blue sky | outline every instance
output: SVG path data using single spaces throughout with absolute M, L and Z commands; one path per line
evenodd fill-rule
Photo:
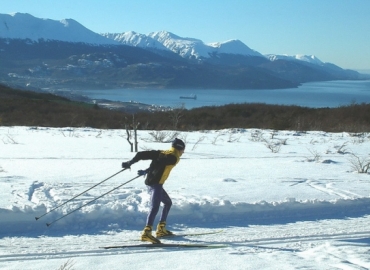
M 105 32 L 118 33 L 128 31 L 134 31 L 144 34 L 157 31 L 166 30 L 182 37 L 190 37 L 200 39 L 206 43 L 238 39 L 251 48 L 263 54 L 312 54 L 317 56 L 321 61 L 333 63 L 343 68 L 356 69 L 370 69 L 370 0 L 156 0 L 6 0 L 0 0 L 0 13 L 7 14 L 17 12 L 28 13 L 36 17 L 58 20 L 69 18 L 74 19 L 92 31 L 99 33 Z

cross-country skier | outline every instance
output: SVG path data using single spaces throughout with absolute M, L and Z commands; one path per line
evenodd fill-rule
M 152 161 L 148 169 L 138 171 L 138 175 L 146 175 L 145 183 L 148 187 L 151 193 L 151 204 L 149 213 L 148 213 L 146 225 L 142 233 L 141 238 L 142 241 L 148 241 L 154 243 L 161 243 L 158 238 L 174 234 L 172 232 L 166 229 L 166 222 L 169 211 L 172 205 L 171 199 L 167 193 L 162 187 L 174 166 L 179 162 L 181 156 L 184 152 L 185 148 L 185 143 L 181 140 L 176 138 L 172 143 L 172 147 L 168 150 L 164 151 L 159 150 L 145 151 L 138 152 L 132 160 L 122 163 L 122 168 L 130 168 L 131 165 L 141 160 L 152 160 Z M 161 201 L 164 205 L 156 232 L 156 238 L 152 234 L 152 230 L 154 221 L 159 209 Z

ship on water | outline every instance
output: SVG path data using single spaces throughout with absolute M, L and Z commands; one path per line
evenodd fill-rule
M 192 94 L 188 96 L 180 96 L 180 99 L 192 99 L 196 100 L 197 98 L 198 97 L 194 94 Z

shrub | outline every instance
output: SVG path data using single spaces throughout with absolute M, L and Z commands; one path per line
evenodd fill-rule
M 181 108 L 181 114 L 176 114 L 171 119 L 168 112 L 155 112 L 139 111 L 135 113 L 135 121 L 146 124 L 138 127 L 138 129 L 161 130 L 210 130 L 230 128 L 289 130 L 305 131 L 318 130 L 329 132 L 344 132 L 359 133 L 370 132 L 370 104 L 355 104 L 334 108 L 310 108 L 295 106 L 271 105 L 259 103 L 251 103 L 249 104 L 234 104 L 196 108 L 189 110 Z M 35 93 L 28 91 L 22 91 L 13 89 L 0 85 L 0 114 L 1 124 L 5 126 L 23 125 L 28 126 L 71 127 L 78 127 L 87 126 L 95 128 L 102 128 L 119 129 L 124 128 L 125 119 L 133 117 L 131 113 L 124 112 L 102 108 L 97 109 L 95 105 L 79 102 L 74 102 L 67 99 L 48 94 Z
M 354 154 L 353 153 L 350 159 L 349 159 L 351 166 L 351 168 L 359 173 L 366 173 L 369 171 L 370 165 L 370 158 L 366 157 L 360 157 Z

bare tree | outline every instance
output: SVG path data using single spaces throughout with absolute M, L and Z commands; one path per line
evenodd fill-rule
M 342 145 L 340 145 L 333 147 L 337 149 L 337 153 L 342 154 L 350 153 L 348 152 L 346 146 L 347 148 L 347 142 L 343 143 Z
M 125 125 L 126 133 L 127 137 L 126 138 L 131 148 L 131 152 L 133 152 L 135 147 L 135 152 L 138 152 L 138 148 L 137 133 L 137 129 L 140 124 L 139 122 L 136 122 L 134 113 L 132 116 L 132 123 L 130 124 L 126 123 Z M 132 132 L 133 134 L 133 136 L 134 142 L 131 141 L 132 137 Z
M 224 135 L 225 134 L 219 133 L 218 132 L 212 142 L 213 145 L 216 145 L 217 142 L 220 137 Z
M 205 138 L 206 140 L 206 136 L 201 136 L 203 137 L 198 138 L 197 142 L 194 144 L 192 150 L 194 150 L 200 142 L 202 142 Z
M 349 160 L 351 164 L 352 169 L 356 170 L 359 173 L 367 173 L 370 168 L 370 158 L 362 157 L 360 157 L 354 154 L 351 154 L 352 156 Z
M 149 132 L 149 134 L 151 137 L 151 139 L 147 139 L 147 141 L 160 142 L 162 143 L 174 141 L 173 140 L 180 135 L 180 133 L 176 131 L 151 131 L 153 132 Z
M 266 140 L 263 138 L 263 134 L 262 131 L 258 130 L 255 130 L 255 131 L 251 133 L 251 138 L 250 140 L 254 142 L 260 142 Z
M 179 124 L 181 118 L 183 117 L 185 108 L 185 104 L 183 103 L 180 105 L 175 107 L 170 111 L 169 112 L 169 116 L 171 120 L 172 124 L 172 125 L 175 131 L 178 127 L 178 123 Z
M 15 140 L 13 135 L 9 135 L 9 134 L 5 136 L 2 140 L 4 143 L 5 144 L 17 144 L 19 143 Z
M 282 143 L 280 141 L 276 141 L 272 140 L 264 139 L 265 146 L 269 149 L 270 149 L 272 153 L 278 153 L 280 150 Z
M 69 259 L 59 267 L 58 270 L 72 270 L 75 263 L 72 259 Z
M 317 150 L 313 149 L 312 150 L 310 149 L 307 150 L 311 153 L 312 157 L 306 157 L 307 161 L 312 162 L 319 162 L 322 157 L 322 156 Z

